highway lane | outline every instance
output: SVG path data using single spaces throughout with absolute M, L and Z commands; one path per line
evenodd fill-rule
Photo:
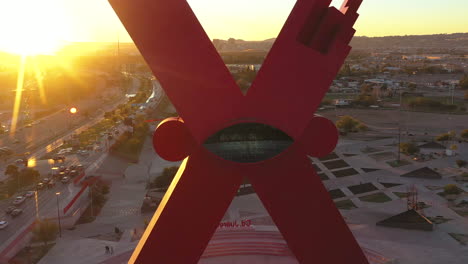
M 16 154 L 7 159 L 4 158 L 0 159 L 0 181 L 7 179 L 3 173 L 7 165 L 10 164 L 20 157 L 18 154 L 30 152 L 36 152 L 27 156 L 38 159 L 44 154 L 61 145 L 65 139 L 76 133 L 79 133 L 100 121 L 104 118 L 104 113 L 113 110 L 120 104 L 124 103 L 129 98 L 123 97 L 114 103 L 99 102 L 100 109 L 96 111 L 95 115 L 92 119 L 88 119 L 81 115 L 72 115 L 66 111 L 62 111 L 41 119 L 41 122 L 29 128 L 22 128 L 12 137 L 9 135 L 0 135 L 0 146 L 5 147 L 10 147 Z M 134 77 L 132 83 L 129 93 L 136 93 L 140 85 L 140 80 Z M 15 140 L 19 140 L 19 143 L 15 143 Z
M 13 236 L 20 230 L 33 222 L 36 216 L 35 197 L 29 198 L 18 208 L 23 209 L 23 213 L 14 218 L 5 213 L 6 208 L 11 205 L 14 198 L 20 194 L 17 194 L 16 196 L 0 201 L 0 220 L 5 220 L 9 222 L 9 226 L 5 229 L 0 231 L 0 248 Z M 57 213 L 56 197 L 55 192 L 61 192 L 59 199 L 61 209 L 67 205 L 67 204 L 79 190 L 81 186 L 76 186 L 72 183 L 73 177 L 68 184 L 62 184 L 60 181 L 56 182 L 55 188 L 38 190 L 39 217 L 56 217 Z M 91 151 L 89 156 L 85 157 L 75 154 L 67 155 L 65 162 L 52 162 L 50 163 L 46 160 L 38 161 L 35 168 L 41 172 L 41 179 L 48 177 L 48 173 L 52 167 L 59 166 L 64 166 L 69 167 L 73 165 L 81 164 L 86 168 L 85 170 L 89 172 L 91 168 L 97 169 L 100 164 L 95 164 L 105 152 L 99 151 Z M 104 150 L 106 144 L 112 144 L 114 140 L 107 142 L 103 136 L 100 141 L 99 147 Z M 122 125 L 117 128 L 122 133 L 124 128 Z
M 17 207 L 23 209 L 23 213 L 15 217 L 5 214 L 5 208 L 11 205 L 10 200 L 2 202 L 0 206 L 0 219 L 8 221 L 10 226 L 0 231 L 0 245 L 2 245 L 20 230 L 33 222 L 36 217 L 36 200 L 34 196 L 29 198 Z M 39 217 L 55 217 L 57 213 L 56 202 L 56 192 L 61 192 L 59 199 L 62 197 L 72 193 L 74 186 L 71 184 L 63 184 L 59 182 L 55 187 L 38 191 L 38 209 Z
M 11 205 L 12 201 L 18 194 L 7 200 L 0 201 L 0 220 L 6 219 L 10 225 L 5 229 L 0 231 L 0 249 L 6 246 L 5 243 L 18 235 L 18 231 L 32 223 L 36 216 L 35 198 L 29 198 L 19 207 L 24 210 L 23 213 L 15 218 L 5 214 L 6 208 Z M 56 197 L 55 192 L 61 192 L 60 198 L 64 200 L 60 207 L 66 206 L 67 201 L 70 201 L 74 194 L 78 191 L 80 187 L 75 187 L 71 181 L 67 185 L 60 182 L 56 182 L 56 186 L 50 189 L 40 190 L 38 194 L 39 214 L 40 217 L 55 217 L 57 212 Z M 52 166 L 58 166 L 63 165 L 68 167 L 72 165 L 81 164 L 86 168 L 90 166 L 94 170 L 98 168 L 99 164 L 95 164 L 104 153 L 99 151 L 91 151 L 89 157 L 84 157 L 73 154 L 67 156 L 65 163 L 50 164 L 46 161 L 38 161 L 36 169 L 40 170 L 41 178 L 46 177 Z M 31 156 L 38 160 L 43 155 L 61 145 L 64 139 L 74 133 L 79 133 L 103 119 L 103 113 L 96 118 L 86 124 L 75 130 L 71 131 L 59 139 L 52 142 L 48 145 L 34 152 Z M 104 150 L 106 144 L 112 144 L 113 141 L 107 142 L 104 136 L 100 140 L 100 147 Z M 134 78 L 132 87 L 136 90 L 140 83 L 138 79 Z M 123 125 L 118 127 L 121 133 L 123 132 Z M 114 107 L 122 102 L 120 102 L 112 106 Z

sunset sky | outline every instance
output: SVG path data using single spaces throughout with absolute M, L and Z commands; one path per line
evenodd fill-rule
M 0 5 L 0 50 L 20 49 L 22 45 L 29 45 L 33 44 L 45 47 L 68 41 L 116 41 L 118 33 L 122 41 L 131 41 L 114 12 L 106 0 L 1 0 Z M 361 15 L 355 27 L 359 36 L 377 36 L 468 32 L 467 0 L 365 0 L 359 12 Z M 230 37 L 248 40 L 261 40 L 271 38 L 277 35 L 295 2 L 294 0 L 188 0 L 211 39 L 216 38 L 226 39 Z M 339 7 L 343 0 L 334 0 L 332 4 Z

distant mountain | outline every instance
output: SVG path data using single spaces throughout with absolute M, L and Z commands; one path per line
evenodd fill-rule
M 351 42 L 351 46 L 355 49 L 381 50 L 384 49 L 436 49 L 463 50 L 468 51 L 468 33 L 458 33 L 454 34 L 421 35 L 398 36 L 378 37 L 354 37 Z M 248 41 L 231 38 L 227 40 L 215 39 L 214 38 L 213 43 L 218 51 L 222 52 L 254 50 L 259 51 L 268 51 L 272 46 L 276 38 L 273 38 L 261 41 Z

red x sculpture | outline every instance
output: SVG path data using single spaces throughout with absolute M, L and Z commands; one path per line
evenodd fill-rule
M 159 125 L 154 135 L 154 146 L 160 156 L 171 161 L 184 160 L 178 172 L 132 256 L 129 263 L 151 263 L 178 264 L 197 263 L 239 187 L 244 176 L 248 177 L 256 192 L 300 263 L 341 264 L 366 264 L 367 260 L 315 171 L 307 155 L 321 157 L 331 152 L 336 146 L 338 135 L 336 128 L 332 122 L 314 113 L 351 49 L 349 43 L 356 30 L 352 28 L 358 16 L 357 10 L 363 0 L 346 0 L 340 11 L 330 6 L 331 0 L 298 0 L 251 87 L 244 97 L 188 4 L 185 0 L 110 0 L 111 4 L 182 118 L 169 118 Z M 257 162 L 241 163 L 224 159 L 206 149 L 204 143 L 207 138 L 224 128 L 243 123 L 261 123 L 282 131 L 293 139 L 293 143 L 281 153 L 271 158 Z

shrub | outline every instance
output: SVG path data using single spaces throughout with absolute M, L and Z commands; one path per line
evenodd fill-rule
M 462 191 L 454 184 L 449 184 L 445 186 L 444 187 L 444 192 L 447 194 L 458 194 Z
M 466 129 L 462 131 L 460 135 L 463 139 L 468 139 L 468 129 Z
M 346 116 L 341 117 L 336 123 L 337 128 L 346 133 L 351 132 L 356 132 L 360 129 L 358 128 L 364 129 L 364 127 L 368 128 L 358 120 L 350 116 L 346 115 Z
M 446 141 L 450 140 L 450 134 L 446 133 L 439 135 L 436 137 L 436 141 Z
M 462 167 L 466 166 L 467 164 L 467 162 L 463 160 L 457 160 L 456 162 L 457 166 L 461 168 Z
M 401 143 L 400 146 L 400 150 L 403 154 L 404 153 L 408 155 L 411 155 L 416 153 L 419 152 L 419 148 L 413 143 Z

